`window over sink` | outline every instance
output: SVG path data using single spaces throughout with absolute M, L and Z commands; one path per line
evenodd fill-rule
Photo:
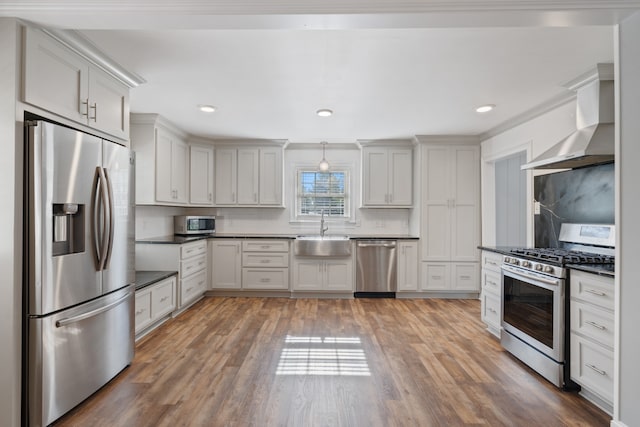
M 325 217 L 346 219 L 350 218 L 350 205 L 349 200 L 350 186 L 349 171 L 345 169 L 334 169 L 325 172 L 309 169 L 311 168 L 299 168 L 297 172 L 296 199 L 296 216 L 298 220 L 315 219 L 324 213 Z

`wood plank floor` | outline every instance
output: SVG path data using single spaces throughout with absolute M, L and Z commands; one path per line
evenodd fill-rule
M 480 320 L 480 305 L 478 300 L 443 300 L 359 299 L 215 298 L 203 299 L 191 309 L 160 327 L 138 343 L 134 362 L 114 380 L 55 424 L 62 426 L 421 426 L 609 426 L 609 416 L 576 394 L 560 391 L 503 350 L 496 339 L 486 332 Z

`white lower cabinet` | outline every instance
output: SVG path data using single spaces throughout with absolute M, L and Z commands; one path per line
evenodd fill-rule
M 419 286 L 418 261 L 418 241 L 399 241 L 397 247 L 397 292 L 410 291 L 417 291 Z
M 351 257 L 345 258 L 295 257 L 293 263 L 293 278 L 292 291 L 299 291 L 326 292 L 354 292 L 353 267 L 353 261 Z
M 242 242 L 238 240 L 229 240 L 215 239 L 210 242 L 211 248 L 210 254 L 211 260 L 212 276 L 211 289 L 224 289 L 228 290 L 237 289 L 241 289 L 242 285 Z
M 183 309 L 190 305 L 203 296 L 207 288 L 207 241 L 203 239 L 183 244 L 163 243 L 136 243 L 136 270 L 178 270 L 178 277 L 176 285 L 176 299 L 177 309 Z
M 615 330 L 614 325 L 614 277 L 607 277 L 570 269 L 570 365 L 571 379 L 582 386 L 581 395 L 612 415 L 614 384 L 614 356 L 613 347 Z
M 172 276 L 139 290 L 135 292 L 135 333 L 138 338 L 142 332 L 147 332 L 151 330 L 151 326 L 156 326 L 164 319 L 168 317 L 176 307 L 176 293 L 175 289 L 176 285 L 176 277 Z
M 289 290 L 289 244 L 288 240 L 267 240 L 259 239 L 257 240 L 246 240 L 242 242 L 242 288 L 249 290 Z
M 422 262 L 422 266 L 421 291 L 428 291 L 453 292 L 464 292 L 475 293 L 479 292 L 479 278 L 478 263 L 470 262 L 471 263 L 431 262 Z
M 501 274 L 500 266 L 502 263 L 502 254 L 486 251 L 482 251 L 482 258 L 481 283 L 481 319 L 487 326 L 487 330 L 494 335 L 499 338 L 501 337 L 502 295 Z

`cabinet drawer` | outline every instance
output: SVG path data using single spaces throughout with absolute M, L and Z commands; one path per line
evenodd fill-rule
M 614 283 L 613 278 L 607 278 L 597 275 L 574 270 L 570 270 L 570 277 L 571 297 L 595 304 L 605 309 L 614 310 Z
M 490 324 L 496 328 L 500 328 L 501 324 L 501 302 L 500 298 L 492 294 L 483 292 L 481 299 L 481 306 L 482 319 L 485 323 Z
M 571 331 L 579 333 L 593 339 L 597 342 L 610 348 L 613 348 L 614 338 L 614 317 L 613 313 L 595 306 L 577 301 L 571 301 L 570 313 L 571 317 Z
M 244 252 L 243 254 L 242 263 L 243 267 L 288 267 L 288 260 L 289 258 L 288 253 L 272 253 L 250 252 Z
M 175 309 L 175 277 L 158 284 L 152 291 L 152 306 L 153 318 L 157 319 Z
M 592 342 L 588 339 L 572 334 L 571 335 L 571 377 L 574 381 L 598 395 L 609 403 L 613 403 L 613 368 L 614 364 L 613 351 L 608 350 L 601 346 Z
M 203 271 L 192 276 L 188 278 L 181 280 L 181 305 L 183 305 L 198 297 L 203 294 L 206 289 L 206 272 Z
M 288 276 L 289 272 L 288 268 L 268 268 L 264 269 L 258 268 L 243 268 L 242 284 L 244 289 L 289 289 Z
M 483 269 L 482 272 L 482 288 L 483 292 L 490 292 L 498 297 L 502 294 L 501 285 L 501 274 L 491 270 Z
M 500 273 L 500 268 L 503 259 L 503 255 L 494 252 L 482 251 L 482 268 L 494 271 Z
M 478 263 L 457 263 L 452 265 L 452 290 L 480 291 Z
M 288 240 L 260 240 L 254 241 L 248 240 L 250 241 L 242 241 L 242 247 L 243 251 L 264 252 L 288 252 L 289 248 L 289 244 Z
M 181 259 L 185 259 L 197 256 L 198 255 L 202 255 L 206 254 L 207 248 L 206 240 L 201 240 L 196 242 L 188 244 L 181 245 Z
M 423 263 L 422 270 L 422 280 L 423 290 L 445 290 L 448 288 L 449 272 L 449 264 Z
M 196 258 L 192 258 L 188 260 L 181 262 L 181 272 L 182 278 L 186 278 L 194 274 L 206 269 L 206 255 L 203 255 Z
M 150 289 L 143 289 L 145 290 L 136 292 L 135 297 L 135 331 L 136 333 L 143 329 L 147 326 L 152 322 L 152 313 L 151 308 L 152 294 Z

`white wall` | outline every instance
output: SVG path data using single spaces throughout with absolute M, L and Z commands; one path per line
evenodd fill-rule
M 488 246 L 494 246 L 496 233 L 495 220 L 495 177 L 494 162 L 520 151 L 528 151 L 528 161 L 539 155 L 566 136 L 576 130 L 576 104 L 573 100 L 515 127 L 484 140 L 481 144 L 482 244 Z M 533 246 L 533 174 L 547 173 L 554 172 L 551 170 L 543 172 L 529 172 L 527 202 L 528 208 L 527 243 Z
M 20 422 L 21 341 L 22 231 L 22 167 L 22 123 L 16 123 L 16 91 L 19 86 L 18 61 L 18 26 L 15 20 L 0 18 L 0 152 L 0 199 L 3 203 L 3 207 L 0 211 L 0 272 L 0 342 L 2 346 L 0 353 L 0 426 L 17 426 Z
M 614 412 L 614 420 L 618 420 L 628 427 L 640 425 L 640 336 L 638 329 L 640 314 L 637 307 L 640 300 L 640 265 L 637 258 L 640 251 L 640 194 L 639 186 L 640 174 L 638 167 L 640 160 L 640 11 L 621 23 L 619 27 L 618 56 L 618 100 L 619 104 L 617 121 L 620 129 L 616 156 L 617 190 L 617 251 L 616 258 L 617 320 L 616 328 L 619 338 L 616 345 L 617 375 L 617 397 Z

